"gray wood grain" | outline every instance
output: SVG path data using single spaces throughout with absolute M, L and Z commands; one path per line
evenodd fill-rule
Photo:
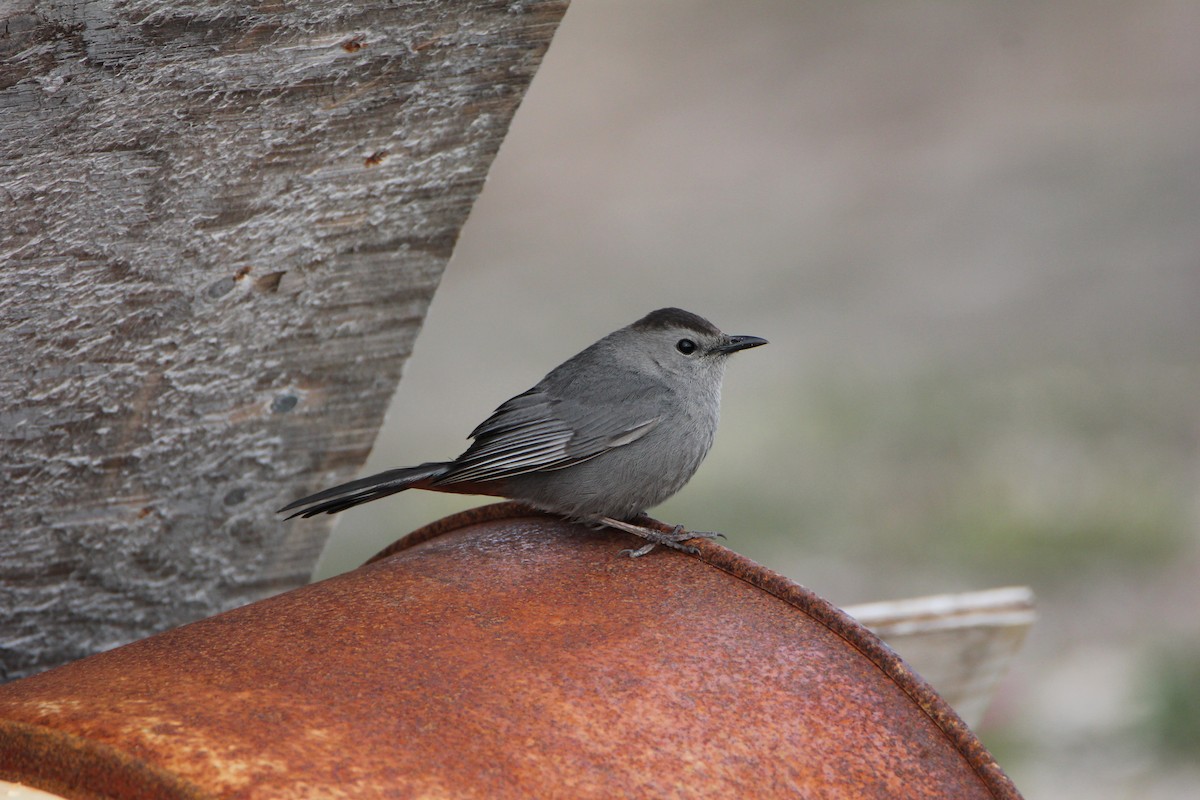
M 330 520 L 281 523 L 272 510 L 308 490 L 351 477 L 366 456 L 453 246 L 511 118 L 566 7 L 563 2 L 435 2 L 400 3 L 34 2 L 0 4 L 0 620 L 0 677 L 19 676 L 304 583 L 325 539 Z

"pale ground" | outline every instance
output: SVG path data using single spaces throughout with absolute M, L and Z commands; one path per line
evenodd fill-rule
M 594 339 L 656 307 L 677 304 L 709 317 L 728 331 L 766 336 L 772 345 L 737 356 L 727 375 L 723 429 L 700 475 L 656 517 L 730 535 L 729 546 L 809 586 L 839 604 L 1012 584 L 1034 586 L 1042 618 L 979 733 L 1028 798 L 1184 798 L 1200 783 L 1200 449 L 1200 3 L 1151 1 L 1136 3 L 732 3 L 575 0 L 504 146 L 437 296 L 368 471 L 457 455 L 469 430 L 498 404 Z M 318 575 L 350 569 L 395 537 L 478 499 L 413 493 L 344 514 Z

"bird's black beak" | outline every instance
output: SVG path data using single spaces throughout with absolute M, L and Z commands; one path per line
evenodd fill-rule
M 723 354 L 727 354 L 767 344 L 767 340 L 756 336 L 744 335 L 728 336 L 728 342 L 724 344 L 714 347 L 710 352 Z

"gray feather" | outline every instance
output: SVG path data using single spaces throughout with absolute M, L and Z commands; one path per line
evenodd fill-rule
M 654 403 L 656 384 L 638 371 L 621 369 L 607 338 L 601 340 L 574 357 L 572 370 L 555 369 L 531 389 L 505 402 L 470 434 L 474 442 L 434 484 L 438 486 L 500 480 L 532 472 L 553 471 L 576 465 L 642 438 L 664 418 Z M 588 369 L 592 362 L 602 362 L 608 369 Z

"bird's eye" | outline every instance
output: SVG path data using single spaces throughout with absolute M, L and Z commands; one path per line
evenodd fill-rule
M 696 343 L 690 339 L 686 338 L 679 340 L 676 344 L 676 349 L 681 353 L 685 355 L 689 355 L 696 351 L 697 347 Z

